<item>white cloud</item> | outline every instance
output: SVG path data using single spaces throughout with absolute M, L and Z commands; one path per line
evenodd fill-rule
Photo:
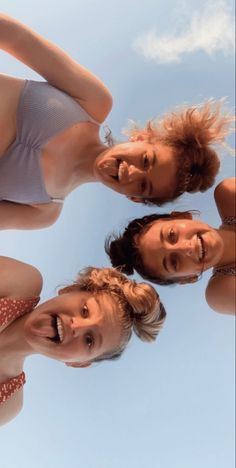
M 212 55 L 219 50 L 226 55 L 234 51 L 234 17 L 227 6 L 222 0 L 217 2 L 208 4 L 201 12 L 194 12 L 189 19 L 188 24 L 179 31 L 175 31 L 169 34 L 158 36 L 155 31 L 148 32 L 137 38 L 133 44 L 133 48 L 147 58 L 162 64 L 181 61 L 183 55 L 193 53 L 197 51 L 204 51 L 207 55 Z

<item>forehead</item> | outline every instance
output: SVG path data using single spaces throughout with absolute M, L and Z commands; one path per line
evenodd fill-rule
M 181 231 L 185 230 L 187 230 L 195 225 L 203 224 L 200 221 L 192 219 L 186 219 L 183 215 L 183 218 L 180 217 L 176 218 L 169 217 L 167 218 L 161 218 L 153 221 L 149 224 L 145 226 L 140 237 L 140 239 L 145 236 L 146 236 L 146 238 L 157 234 L 161 231 L 163 227 L 168 230 L 168 227 L 175 227 L 181 229 Z
M 152 162 L 154 161 L 153 167 L 148 176 L 150 182 L 152 186 L 152 191 L 151 198 L 167 198 L 172 197 L 176 189 L 177 177 L 177 159 L 173 148 L 160 142 L 158 142 L 151 144 L 146 141 L 141 141 L 139 142 L 132 142 L 128 143 L 129 147 L 129 155 L 135 162 L 135 157 L 146 153 L 151 155 Z
M 102 353 L 109 351 L 114 348 L 118 347 L 122 339 L 122 332 L 121 325 L 119 317 L 119 310 L 120 306 L 117 298 L 110 294 L 104 292 L 96 294 L 91 297 L 90 304 L 93 304 L 96 311 L 95 313 L 99 315 L 100 319 L 99 324 L 103 338 L 103 345 Z
M 160 260 L 160 251 L 159 254 L 157 250 L 161 248 L 161 239 L 160 232 L 163 225 L 163 220 L 157 220 L 144 227 L 143 231 L 137 240 L 139 251 L 141 255 L 143 264 L 150 274 L 154 276 L 159 268 Z
M 153 150 L 156 158 L 156 163 L 153 170 L 151 175 L 151 179 L 153 187 L 153 192 L 152 197 L 165 198 L 172 197 L 175 192 L 176 188 L 177 180 L 177 163 L 174 151 L 172 147 L 165 145 L 161 143 L 157 143 L 152 145 Z

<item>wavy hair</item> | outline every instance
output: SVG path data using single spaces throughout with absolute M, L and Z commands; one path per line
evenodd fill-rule
M 155 289 L 150 285 L 146 283 L 139 283 L 129 279 L 119 271 L 113 268 L 100 268 L 88 267 L 80 272 L 74 283 L 60 290 L 59 294 L 76 291 L 85 291 L 94 294 L 106 293 L 113 297 L 117 302 L 117 316 L 122 332 L 122 338 L 119 347 L 110 351 L 110 352 L 96 358 L 95 361 L 107 359 L 114 359 L 120 356 L 124 350 L 132 335 L 132 330 L 142 341 L 149 342 L 154 341 L 163 325 L 166 315 L 165 309 Z
M 144 128 L 140 129 L 132 120 L 130 127 L 123 132 L 130 137 L 130 141 L 143 140 L 151 144 L 160 142 L 171 147 L 177 162 L 177 180 L 171 197 L 167 198 L 158 198 L 144 199 L 143 202 L 149 205 L 161 205 L 177 198 L 185 192 L 193 193 L 198 191 L 203 192 L 210 188 L 213 185 L 220 166 L 220 159 L 214 147 L 216 145 L 223 145 L 229 149 L 224 142 L 227 136 L 234 131 L 234 126 L 235 118 L 231 113 L 222 111 L 222 101 L 216 101 L 210 100 L 197 106 L 185 107 L 171 113 L 164 115 L 162 119 L 149 120 Z

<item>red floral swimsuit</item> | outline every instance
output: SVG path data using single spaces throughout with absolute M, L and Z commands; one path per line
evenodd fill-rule
M 8 325 L 16 319 L 32 311 L 35 307 L 39 301 L 39 297 L 34 297 L 36 298 L 24 299 L 0 298 L 0 327 Z M 0 404 L 4 402 L 8 399 L 25 384 L 25 373 L 21 372 L 18 376 L 11 378 L 4 382 L 0 383 Z

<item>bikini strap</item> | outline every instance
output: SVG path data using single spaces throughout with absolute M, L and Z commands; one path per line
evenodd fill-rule
M 25 378 L 25 374 L 22 370 L 22 373 L 17 376 L 10 379 L 5 382 L 1 383 L 0 384 L 0 404 L 4 402 L 10 398 L 13 394 L 22 388 L 25 383 L 26 379 Z

